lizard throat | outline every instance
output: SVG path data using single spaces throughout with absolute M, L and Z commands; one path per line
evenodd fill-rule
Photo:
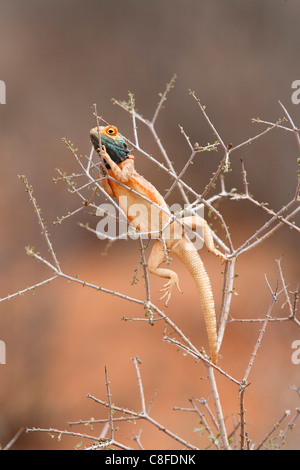
M 127 144 L 124 143 L 121 147 L 118 143 L 110 139 L 103 135 L 101 135 L 101 144 L 105 145 L 106 150 L 109 155 L 113 161 L 117 164 L 119 164 L 128 158 L 128 156 L 130 152 L 127 147 Z M 91 140 L 96 150 L 99 148 L 99 141 L 98 136 L 91 134 Z M 105 162 L 106 168 L 110 170 L 110 165 Z

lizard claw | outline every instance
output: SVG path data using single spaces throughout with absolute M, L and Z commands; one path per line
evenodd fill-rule
M 176 286 L 180 293 L 182 293 L 182 292 L 179 286 L 178 278 L 177 274 L 176 277 L 174 274 L 174 277 L 170 278 L 170 280 L 165 284 L 163 288 L 158 291 L 160 292 L 164 292 L 164 293 L 160 298 L 159 300 L 166 298 L 165 305 L 167 308 L 171 295 L 173 286 L 176 285 Z

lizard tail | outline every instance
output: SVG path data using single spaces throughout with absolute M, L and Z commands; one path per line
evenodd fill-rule
M 200 296 L 208 338 L 209 346 L 210 347 L 211 361 L 216 365 L 218 357 L 217 348 L 217 329 L 215 308 L 212 290 L 209 278 L 204 265 L 194 245 L 190 241 L 182 240 L 174 246 L 173 246 L 171 250 L 183 263 L 189 271 L 193 278 Z

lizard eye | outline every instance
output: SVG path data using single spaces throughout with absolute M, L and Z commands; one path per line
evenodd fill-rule
M 107 133 L 108 134 L 112 136 L 116 136 L 118 132 L 116 127 L 115 126 L 112 126 L 108 127 L 106 131 Z

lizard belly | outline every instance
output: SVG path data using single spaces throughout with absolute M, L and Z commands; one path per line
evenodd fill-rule
M 168 221 L 168 215 L 157 207 L 158 206 L 162 207 L 165 211 L 169 212 L 168 207 L 163 198 L 156 189 L 156 188 L 141 176 L 136 173 L 134 174 L 127 183 L 123 186 L 114 181 L 109 180 L 109 183 L 113 191 L 119 202 L 119 205 L 126 215 L 129 221 L 140 231 L 146 233 L 155 238 L 159 237 L 159 232 Z M 148 201 L 139 195 L 143 196 L 150 200 Z M 150 201 L 155 202 L 152 205 Z

